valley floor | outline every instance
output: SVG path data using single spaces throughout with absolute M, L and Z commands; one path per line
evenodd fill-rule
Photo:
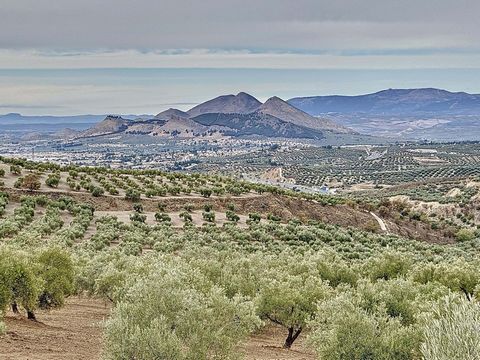
M 109 312 L 109 307 L 104 301 L 82 297 L 73 297 L 68 299 L 64 308 L 52 311 L 37 311 L 38 322 L 32 322 L 22 316 L 9 313 L 6 318 L 7 334 L 0 337 L 0 360 L 100 360 L 102 355 L 103 340 L 102 333 L 102 324 Z M 291 350 L 286 350 L 281 347 L 286 334 L 284 329 L 274 326 L 268 326 L 252 336 L 238 349 L 246 354 L 245 360 L 315 360 L 314 354 L 305 349 L 303 343 L 304 338 L 300 337 Z

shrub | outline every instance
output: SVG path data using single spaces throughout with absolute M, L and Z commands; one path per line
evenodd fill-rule
M 50 174 L 45 181 L 45 184 L 50 187 L 58 187 L 60 180 L 60 175 L 55 173 L 56 174 Z
M 259 223 L 261 219 L 261 215 L 257 213 L 249 213 L 247 223 Z
M 205 212 L 209 212 L 213 210 L 213 205 L 209 203 L 205 203 L 207 204 L 204 204 L 203 208 Z
M 466 228 L 462 228 L 457 232 L 455 236 L 457 240 L 458 241 L 462 242 L 469 241 L 473 240 L 475 238 L 475 234 L 474 231 L 471 230 Z
M 104 194 L 104 190 L 101 188 L 97 186 L 93 186 L 90 191 L 93 197 L 99 197 L 103 195 Z
M 155 218 L 157 222 L 164 223 L 169 223 L 171 222 L 171 218 L 168 214 L 161 212 L 156 212 L 155 214 Z
M 130 188 L 126 190 L 125 199 L 126 199 L 133 202 L 138 202 L 140 199 L 140 192 L 134 189 Z
M 421 352 L 425 360 L 455 360 L 480 359 L 480 304 L 476 301 L 469 301 L 456 296 L 450 295 L 437 303 L 433 310 L 433 316 L 429 316 L 424 332 L 424 340 L 421 346 Z
M 185 211 L 184 211 L 179 214 L 179 217 L 184 220 L 184 222 L 189 223 L 191 223 L 193 220 L 192 216 L 189 212 Z
M 17 165 L 11 165 L 10 168 L 10 172 L 15 175 L 20 175 L 22 171 L 21 167 Z
M 279 222 L 281 221 L 281 217 L 273 214 L 271 213 L 270 213 L 267 215 L 267 219 L 273 222 Z
M 72 260 L 70 256 L 66 251 L 56 247 L 52 247 L 42 251 L 36 260 L 38 267 L 38 274 L 43 282 L 43 287 L 39 299 L 39 304 L 41 308 L 51 308 L 63 306 L 65 298 L 74 292 L 74 268 Z
M 30 191 L 32 191 L 40 189 L 41 185 L 39 178 L 36 174 L 27 174 L 23 179 L 21 187 L 28 189 Z
M 175 267 L 158 271 L 146 279 L 138 281 L 128 292 L 124 299 L 116 306 L 111 317 L 106 324 L 106 351 L 110 359 L 141 359 L 145 360 L 164 359 L 174 360 L 197 359 L 231 359 L 237 352 L 237 344 L 259 324 L 258 319 L 254 314 L 254 308 L 251 302 L 238 297 L 231 299 L 227 298 L 218 287 L 197 288 L 206 281 L 197 275 Z
M 202 214 L 203 219 L 208 222 L 215 222 L 215 213 L 211 211 L 204 211 Z
M 232 222 L 237 223 L 240 219 L 240 218 L 235 212 L 231 210 L 227 210 L 226 212 L 226 216 L 227 220 L 231 221 Z
M 200 188 L 200 193 L 203 197 L 207 198 L 211 196 L 212 194 L 212 190 L 208 188 L 202 188 L 201 190 Z
M 130 215 L 130 219 L 132 222 L 136 222 L 145 223 L 146 221 L 147 216 L 138 212 L 134 212 L 134 213 Z

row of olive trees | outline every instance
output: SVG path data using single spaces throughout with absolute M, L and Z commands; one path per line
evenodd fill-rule
M 310 330 L 310 343 L 322 359 L 365 359 L 416 359 L 428 344 L 425 335 L 431 325 L 432 311 L 454 290 L 459 304 L 466 302 L 473 312 L 477 305 L 472 296 L 478 291 L 479 276 L 468 285 L 468 297 L 462 289 L 465 279 L 474 276 L 466 267 L 476 265 L 463 262 L 453 263 L 443 262 L 431 268 L 414 264 L 399 253 L 390 253 L 364 261 L 346 261 L 333 252 L 311 253 L 298 253 L 287 251 L 277 254 L 259 253 L 249 254 L 232 250 L 216 251 L 209 247 L 193 246 L 176 255 L 152 255 L 138 258 L 103 255 L 84 267 L 89 283 L 89 291 L 114 301 L 117 305 L 107 330 L 109 355 L 115 359 L 122 358 L 122 354 L 132 358 L 152 359 L 167 354 L 173 359 L 192 359 L 187 351 L 197 351 L 202 354 L 203 345 L 191 339 L 206 341 L 211 349 L 221 345 L 211 342 L 221 338 L 223 331 L 230 326 L 232 320 L 227 320 L 223 309 L 239 299 L 252 305 L 247 330 L 256 327 L 261 321 L 274 323 L 285 328 L 284 347 L 289 348 L 306 329 Z M 230 333 L 225 332 L 223 340 L 230 353 L 235 353 Z M 208 307 L 212 288 L 217 289 L 216 308 Z M 192 297 L 200 296 L 203 308 L 197 309 Z M 189 333 L 182 333 L 183 322 L 190 324 Z M 198 358 L 209 358 L 213 354 L 208 352 Z M 128 340 L 120 341 L 122 334 L 128 334 Z M 452 323 L 452 327 L 457 329 L 459 323 Z M 199 317 L 204 319 L 197 328 Z M 242 322 L 237 313 L 235 321 Z M 189 313 L 194 309 L 202 314 Z
M 85 167 L 74 165 L 63 166 L 51 163 L 38 163 L 24 159 L 0 157 L 0 162 L 10 165 L 10 172 L 15 175 L 20 176 L 24 169 L 37 173 L 52 172 L 47 177 L 46 181 L 48 186 L 57 187 L 60 180 L 59 176 L 60 172 L 68 172 L 67 184 L 74 190 L 79 190 L 83 187 L 96 196 L 100 196 L 106 191 L 113 195 L 118 195 L 117 187 L 129 191 L 144 193 L 147 197 L 158 196 L 164 196 L 168 193 L 175 196 L 182 192 L 186 194 L 197 192 L 205 197 L 209 197 L 213 194 L 220 196 L 227 194 L 237 196 L 253 191 L 260 194 L 267 193 L 311 200 L 315 200 L 322 204 L 339 204 L 347 202 L 344 197 L 298 192 L 274 186 L 247 182 L 224 176 L 194 173 L 190 174 L 178 173 L 166 173 L 160 170 L 111 169 L 99 167 Z M 87 174 L 98 180 L 103 187 L 89 185 Z M 158 176 L 161 185 L 157 185 L 151 180 Z M 22 187 L 23 178 L 18 178 L 17 186 Z M 39 183 L 29 178 L 27 183 L 31 185 Z M 80 184 L 74 180 L 80 177 Z

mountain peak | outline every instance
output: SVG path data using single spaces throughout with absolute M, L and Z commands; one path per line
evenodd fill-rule
M 185 112 L 182 111 L 178 109 L 172 108 L 170 108 L 160 113 L 155 116 L 156 119 L 165 120 L 166 120 L 173 116 L 182 117 L 189 117 L 189 115 Z
M 240 92 L 235 96 L 238 97 L 252 97 L 253 99 L 253 96 L 245 92 L 242 91 Z
M 336 132 L 346 133 L 351 132 L 350 130 L 334 123 L 328 119 L 316 118 L 291 105 L 282 99 L 274 95 L 258 108 L 257 112 L 270 115 L 296 125 L 317 130 L 328 130 Z
M 273 96 L 266 100 L 265 104 L 270 103 L 287 103 L 284 100 L 277 96 Z
M 223 95 L 210 100 L 196 106 L 187 112 L 190 117 L 194 117 L 202 114 L 211 113 L 237 113 L 241 114 L 248 113 L 255 111 L 261 104 L 256 98 L 244 92 L 241 92 L 236 95 Z
M 104 120 L 96 124 L 91 128 L 88 129 L 82 133 L 82 136 L 97 136 L 116 133 L 126 130 L 128 126 L 132 121 L 125 119 L 120 116 L 116 115 L 107 115 Z

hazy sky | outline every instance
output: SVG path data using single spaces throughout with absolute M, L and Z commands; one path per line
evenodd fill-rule
M 480 27 L 478 23 L 480 1 L 474 0 L 255 0 L 232 1 L 226 0 L 82 0 L 2 0 L 0 10 L 0 113 L 19 112 L 26 114 L 116 113 L 156 113 L 169 106 L 185 109 L 198 102 L 220 94 L 248 91 L 262 100 L 272 95 L 287 97 L 320 94 L 355 94 L 374 91 L 389 87 L 436 87 L 480 93 Z

